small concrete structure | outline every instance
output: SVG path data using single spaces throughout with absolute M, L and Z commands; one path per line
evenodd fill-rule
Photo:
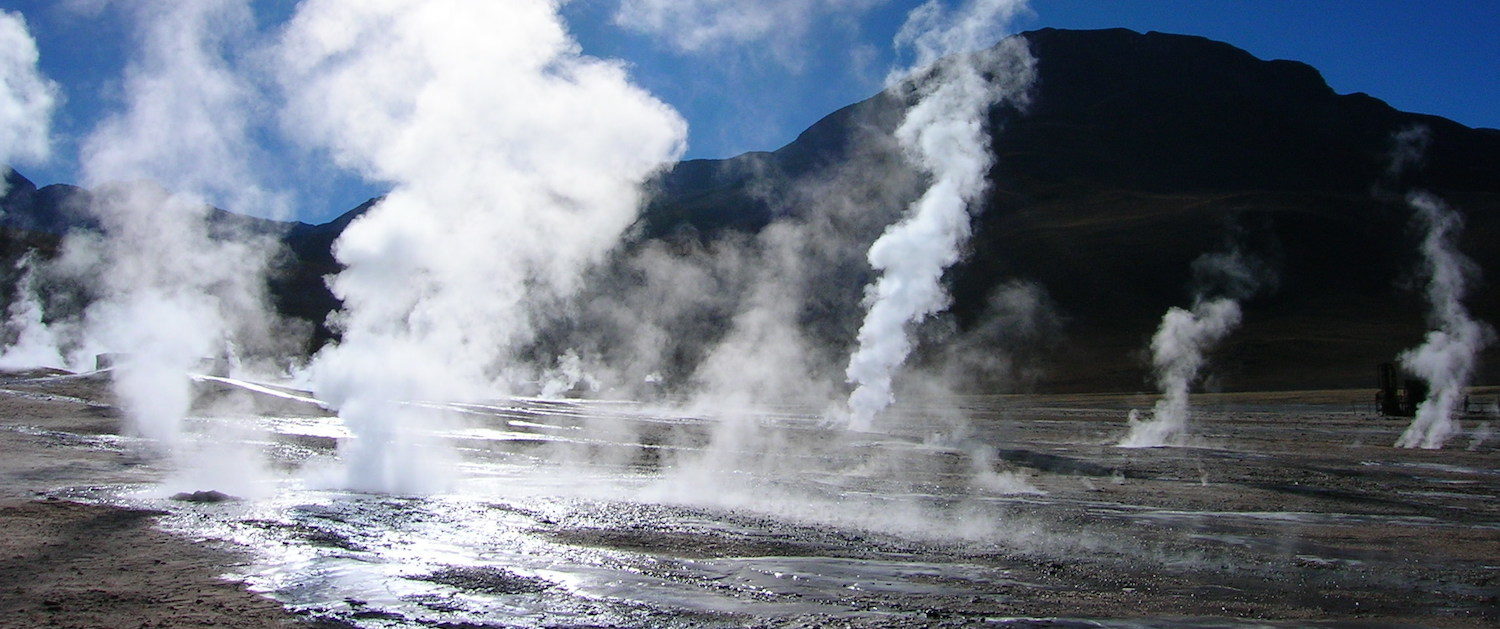
M 128 362 L 130 355 L 125 353 L 112 352 L 96 354 L 95 363 L 95 369 L 100 371 L 117 367 Z

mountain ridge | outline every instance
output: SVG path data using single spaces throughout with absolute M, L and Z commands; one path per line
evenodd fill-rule
M 1071 350 L 1053 358 L 1049 375 L 1036 385 L 1039 390 L 1138 390 L 1150 386 L 1139 354 L 1162 311 L 1190 300 L 1191 261 L 1239 236 L 1271 261 L 1283 276 L 1278 289 L 1247 302 L 1246 324 L 1215 357 L 1225 387 L 1242 388 L 1357 386 L 1373 380 L 1374 365 L 1419 342 L 1424 329 L 1421 297 L 1410 287 L 1416 248 L 1402 194 L 1420 188 L 1448 199 L 1469 221 L 1463 247 L 1491 279 L 1500 271 L 1500 184 L 1500 130 L 1470 128 L 1443 118 L 1399 111 L 1366 93 L 1336 94 L 1313 66 L 1291 60 L 1261 60 L 1234 46 L 1200 37 L 1113 29 L 1085 31 L 1043 29 L 1021 33 L 1037 59 L 1037 81 L 1026 112 L 999 106 L 990 111 L 996 160 L 965 258 L 944 278 L 954 297 L 951 314 L 959 330 L 975 329 L 984 317 L 986 298 L 1007 281 L 1021 279 L 1043 286 L 1065 319 Z M 653 181 L 630 246 L 653 241 L 710 242 L 737 234 L 756 234 L 777 221 L 808 219 L 799 195 L 806 186 L 853 162 L 889 165 L 901 159 L 888 137 L 905 112 L 901 97 L 889 90 L 832 112 L 780 148 L 717 160 L 686 160 L 667 169 Z M 333 337 L 324 320 L 338 304 L 321 280 L 338 269 L 330 248 L 339 233 L 378 197 L 324 224 L 290 223 L 277 225 L 290 256 L 270 284 L 280 311 L 319 324 L 312 348 Z M 17 180 L 0 204 L 6 229 L 57 234 L 59 209 L 83 189 L 50 186 L 40 189 L 12 171 Z M 1423 166 L 1396 177 L 1388 173 L 1392 134 L 1415 124 L 1429 128 L 1430 142 Z M 1481 283 L 1471 301 L 1479 317 L 1500 319 L 1500 301 L 1490 283 Z M 847 307 L 827 337 L 847 332 Z M 1482 379 L 1498 382 L 1494 350 Z M 867 273 L 837 279 L 863 286 Z M 916 360 L 940 361 L 942 352 L 928 351 Z

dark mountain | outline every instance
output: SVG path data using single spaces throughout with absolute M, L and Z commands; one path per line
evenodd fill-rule
M 1042 286 L 1060 317 L 1063 340 L 1050 347 L 1037 387 L 1046 390 L 1138 390 L 1150 387 L 1141 353 L 1166 308 L 1191 304 L 1192 260 L 1232 243 L 1266 261 L 1279 281 L 1246 302 L 1244 324 L 1214 356 L 1216 384 L 1235 389 L 1372 386 L 1376 366 L 1422 340 L 1425 309 L 1416 279 L 1418 239 L 1404 193 L 1424 188 L 1444 198 L 1467 219 L 1461 248 L 1492 278 L 1500 276 L 1500 130 L 1468 128 L 1442 118 L 1401 112 L 1366 94 L 1334 94 L 1315 69 L 1294 61 L 1264 61 L 1229 45 L 1195 37 L 1123 30 L 1073 31 L 1046 29 L 1022 34 L 1037 60 L 1038 78 L 1025 111 L 999 106 L 993 112 L 993 183 L 965 258 L 946 278 L 955 299 L 948 317 L 958 334 L 984 327 L 990 294 L 1014 279 Z M 656 181 L 633 246 L 660 240 L 682 243 L 683 249 L 760 232 L 775 221 L 812 220 L 806 189 L 860 165 L 900 163 L 900 154 L 889 139 L 907 104 L 899 93 L 887 92 L 832 113 L 783 148 L 726 159 L 681 161 Z M 330 243 L 374 199 L 326 225 L 276 224 L 289 252 L 271 285 L 279 308 L 285 313 L 319 323 L 338 304 L 321 280 L 337 269 Z M 13 173 L 1 223 L 8 252 L 37 245 L 80 220 L 67 208 L 87 191 L 61 185 L 41 188 Z M 812 315 L 828 340 L 846 336 L 865 275 L 830 269 L 827 283 L 843 287 L 845 307 Z M 1429 130 L 1426 160 L 1398 176 L 1388 172 L 1394 134 L 1415 125 Z M 1478 284 L 1468 302 L 1479 318 L 1500 323 L 1500 302 L 1492 283 Z M 1484 381 L 1500 384 L 1500 351 L 1486 354 Z M 917 360 L 938 361 L 944 354 L 928 347 Z M 869 210 L 894 215 L 900 205 Z
M 1444 119 L 1400 112 L 1365 94 L 1336 95 L 1310 66 L 1288 61 L 1261 61 L 1231 46 L 1198 38 L 1118 30 L 1090 32 L 1044 30 L 1026 35 L 1038 60 L 1039 83 L 1033 108 L 996 138 L 997 178 L 1011 194 L 992 196 L 993 207 L 977 225 L 974 253 L 953 276 L 956 295 L 978 295 L 995 275 L 1013 274 L 1039 280 L 1074 320 L 1079 350 L 1059 373 L 1082 373 L 1108 366 L 1120 376 L 1081 377 L 1078 388 L 1125 387 L 1134 377 L 1125 349 L 1142 346 L 1165 306 L 1186 304 L 1192 259 L 1220 248 L 1231 233 L 1273 263 L 1280 280 L 1274 291 L 1248 302 L 1244 327 L 1231 338 L 1218 360 L 1225 385 L 1246 388 L 1347 386 L 1367 384 L 1375 364 L 1418 342 L 1425 329 L 1421 294 L 1413 284 L 1418 239 L 1401 195 L 1416 187 L 1446 198 L 1468 218 L 1462 247 L 1492 279 L 1500 274 L 1500 131 L 1464 127 Z M 1431 131 L 1424 165 L 1395 180 L 1388 172 L 1393 134 L 1416 124 Z M 1500 323 L 1500 300 L 1491 284 L 1483 284 L 1468 300 L 1477 317 Z M 1489 352 L 1487 379 L 1495 382 L 1500 353 Z
M 313 336 L 309 341 L 309 351 L 314 351 L 335 337 L 335 333 L 328 327 L 327 316 L 342 305 L 326 285 L 325 278 L 338 272 L 341 268 L 332 251 L 333 244 L 349 223 L 379 202 L 382 198 L 373 198 L 327 223 L 315 225 L 298 222 L 289 227 L 282 238 L 289 256 L 270 279 L 270 292 L 277 308 L 284 315 L 300 318 L 315 324 Z
M 83 200 L 84 190 L 71 185 L 57 184 L 38 189 L 35 184 L 13 169 L 5 177 L 6 194 L 0 198 L 0 224 L 7 228 L 58 235 L 75 226 L 89 225 L 89 221 L 79 202 Z
M 976 220 L 971 252 L 948 276 L 960 328 L 977 326 L 990 291 L 1010 278 L 1034 281 L 1045 288 L 1066 320 L 1067 343 L 1053 355 L 1041 388 L 1062 390 L 1139 389 L 1147 382 L 1141 353 L 1165 308 L 1190 305 L 1191 261 L 1234 240 L 1270 264 L 1279 279 L 1274 289 L 1247 302 L 1245 323 L 1215 358 L 1222 385 L 1235 388 L 1367 387 L 1377 364 L 1420 342 L 1425 329 L 1421 291 L 1415 284 L 1418 239 L 1403 199 L 1406 190 L 1427 189 L 1444 198 L 1468 220 L 1461 247 L 1493 279 L 1500 272 L 1500 130 L 1468 128 L 1442 118 L 1401 112 L 1366 94 L 1337 95 L 1307 64 L 1260 60 L 1230 45 L 1195 37 L 1123 30 L 1083 31 L 1044 29 L 1023 34 L 1037 60 L 1038 79 L 1027 111 L 993 110 L 995 164 L 987 206 Z M 647 235 L 759 228 L 775 218 L 777 201 L 801 176 L 854 158 L 849 138 L 890 132 L 899 122 L 903 102 L 884 93 L 825 117 L 780 151 L 721 160 L 684 162 L 668 173 L 645 219 Z M 1425 163 L 1395 178 L 1388 171 L 1395 134 L 1417 124 L 1430 130 Z M 1481 283 L 1468 301 L 1478 318 L 1500 323 L 1500 301 L 1491 283 Z M 1487 353 L 1485 381 L 1500 382 L 1500 351 Z

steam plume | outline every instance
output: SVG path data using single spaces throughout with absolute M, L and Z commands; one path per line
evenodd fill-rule
M 0 195 L 5 195 L 8 185 L 5 177 L 13 160 L 45 160 L 50 154 L 50 118 L 58 102 L 58 88 L 38 70 L 39 53 L 23 17 L 18 13 L 0 11 Z M 0 354 L 0 367 L 14 369 L 43 366 L 64 367 L 54 332 L 44 323 L 42 305 L 35 295 L 35 273 L 33 256 L 27 254 L 16 263 L 22 275 L 16 286 L 16 296 L 9 309 L 7 326 L 17 334 L 16 341 Z
M 263 212 L 273 196 L 255 185 L 243 158 L 251 136 L 252 91 L 227 60 L 227 53 L 254 27 L 248 1 L 225 0 L 185 3 L 162 0 L 123 7 L 138 25 L 138 50 L 125 71 L 123 110 L 104 120 L 84 142 L 81 159 L 85 181 L 96 189 L 90 208 L 103 231 L 70 234 L 58 266 L 90 282 L 97 298 L 85 314 L 86 333 L 96 343 L 128 358 L 114 376 L 114 387 L 137 431 L 168 447 L 175 443 L 192 398 L 187 373 L 201 358 L 225 354 L 233 342 L 265 334 L 262 273 L 266 257 L 264 243 L 252 235 L 231 233 L 210 221 L 209 197 L 234 202 L 242 209 Z
M 1154 406 L 1149 419 L 1140 421 L 1135 410 L 1130 413 L 1130 431 L 1118 446 L 1134 448 L 1184 444 L 1190 412 L 1188 395 L 1206 362 L 1205 354 L 1239 325 L 1242 316 L 1239 301 L 1256 291 L 1267 279 L 1259 264 L 1236 249 L 1226 253 L 1208 254 L 1194 261 L 1193 265 L 1198 288 L 1192 309 L 1172 307 L 1164 315 L 1151 343 L 1153 367 L 1162 396 Z M 1208 298 L 1215 291 L 1222 296 Z
M 39 72 L 38 66 L 39 52 L 22 15 L 0 10 L 0 169 L 7 169 L 13 160 L 45 160 L 50 154 L 50 133 L 51 117 L 59 98 L 57 86 Z M 5 194 L 7 185 L 0 175 L 0 195 Z
M 956 15 L 947 15 L 940 4 L 932 0 L 913 11 L 897 37 L 897 44 L 915 49 L 918 65 L 929 76 L 912 86 L 917 100 L 895 133 L 908 160 L 932 177 L 927 191 L 871 246 L 867 259 L 880 276 L 866 291 L 867 312 L 858 334 L 858 346 L 850 358 L 845 374 L 855 388 L 849 398 L 850 428 L 869 429 L 876 415 L 893 401 L 892 377 L 912 349 L 907 327 L 944 308 L 950 299 L 941 285 L 943 271 L 957 261 L 970 232 L 969 221 L 988 185 L 986 177 L 993 160 L 989 147 L 988 113 L 991 105 L 1004 101 L 1023 104 L 1034 75 L 1034 61 L 1022 40 L 1011 38 L 991 52 L 970 53 L 1025 7 L 1025 2 L 1006 0 L 979 0 L 967 3 Z M 938 58 L 962 50 L 964 54 Z
M 345 306 L 341 342 L 316 356 L 313 379 L 320 398 L 334 404 L 357 436 L 347 453 L 349 487 L 394 491 L 423 490 L 428 476 L 406 446 L 425 418 L 404 402 L 467 397 L 505 388 L 530 375 L 514 354 L 535 337 L 539 310 L 576 292 L 585 268 L 601 260 L 637 216 L 641 182 L 682 153 L 686 125 L 673 110 L 630 83 L 622 65 L 581 55 L 550 0 L 494 2 L 395 0 L 377 3 L 342 0 L 310 0 L 300 5 L 281 43 L 282 81 L 290 99 L 288 123 L 300 125 L 295 132 L 365 178 L 394 185 L 390 195 L 345 230 L 334 251 L 346 268 L 330 284 Z
M 1185 436 L 1189 414 L 1188 393 L 1205 362 L 1204 353 L 1215 345 L 1240 323 L 1241 313 L 1238 302 L 1227 297 L 1196 303 L 1191 310 L 1174 307 L 1168 310 L 1152 340 L 1153 363 L 1162 397 L 1155 405 L 1150 420 L 1135 422 L 1133 411 L 1129 434 L 1119 445 L 1123 447 L 1154 447 L 1166 445 L 1180 445 Z
M 1414 212 L 1414 222 L 1422 228 L 1423 274 L 1427 277 L 1426 296 L 1429 306 L 1428 318 L 1432 328 L 1422 345 L 1402 353 L 1398 358 L 1406 370 L 1427 382 L 1430 396 L 1418 406 L 1414 420 L 1395 444 L 1400 447 L 1441 448 L 1459 429 L 1453 417 L 1477 366 L 1478 354 L 1494 340 L 1494 330 L 1486 323 L 1474 320 L 1463 303 L 1470 282 L 1479 272 L 1477 265 L 1458 250 L 1458 238 L 1463 226 L 1463 218 L 1432 193 L 1415 191 L 1406 195 L 1406 203 Z M 1420 169 L 1432 140 L 1430 129 L 1420 124 L 1408 126 L 1393 134 L 1385 184 L 1400 186 L 1404 176 Z
M 1458 429 L 1453 417 L 1477 366 L 1478 353 L 1494 340 L 1494 330 L 1489 325 L 1473 319 L 1462 302 L 1470 280 L 1478 271 L 1476 265 L 1458 250 L 1457 237 L 1462 228 L 1462 218 L 1435 196 L 1424 192 L 1409 194 L 1407 201 L 1425 232 L 1422 248 L 1425 272 L 1428 277 L 1426 294 L 1430 307 L 1429 318 L 1433 326 L 1422 345 L 1401 354 L 1400 360 L 1405 368 L 1428 383 L 1429 397 L 1418 406 L 1415 419 L 1395 444 L 1401 447 L 1441 448 Z
M 44 312 L 36 291 L 34 254 L 28 253 L 18 261 L 17 268 L 23 272 L 16 286 L 16 295 L 9 308 L 7 327 L 16 333 L 16 340 L 0 354 L 0 369 L 22 369 L 38 367 L 66 368 L 67 364 L 62 356 L 56 334 L 43 320 Z

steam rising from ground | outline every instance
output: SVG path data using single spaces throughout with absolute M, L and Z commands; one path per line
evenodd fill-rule
M 941 284 L 943 272 L 959 259 L 970 232 L 970 213 L 979 209 L 993 158 L 989 149 L 988 109 L 998 102 L 1024 103 L 1034 75 L 1034 60 L 1020 38 L 1007 39 L 993 54 L 961 54 L 939 60 L 939 56 L 970 51 L 989 41 L 985 38 L 1026 8 L 1023 1 L 983 0 L 968 3 L 955 15 L 947 15 L 939 2 L 928 2 L 911 13 L 896 42 L 914 49 L 926 80 L 897 88 L 914 89 L 916 101 L 895 133 L 909 161 L 931 175 L 928 190 L 870 248 L 867 260 L 880 277 L 866 291 L 867 312 L 845 374 L 855 387 L 849 398 L 849 426 L 859 431 L 871 428 L 876 416 L 894 400 L 891 379 L 913 349 L 907 327 L 946 307 L 950 299 Z
M 8 169 L 15 160 L 46 160 L 50 154 L 50 130 L 52 114 L 58 103 L 59 95 L 56 85 L 40 73 L 38 66 L 39 52 L 21 14 L 0 10 L 0 168 Z M 0 175 L 0 195 L 5 194 L 7 185 Z
M 1421 247 L 1424 258 L 1424 272 L 1428 279 L 1426 294 L 1430 307 L 1429 317 L 1434 329 L 1429 331 L 1423 344 L 1401 354 L 1400 360 L 1405 368 L 1428 383 L 1429 395 L 1418 407 L 1414 421 L 1396 442 L 1399 447 L 1440 448 L 1460 429 L 1452 416 L 1464 399 L 1466 389 L 1476 369 L 1479 353 L 1494 340 L 1494 330 L 1486 323 L 1474 320 L 1462 303 L 1472 277 L 1478 272 L 1475 264 L 1458 250 L 1458 235 L 1462 228 L 1462 218 L 1439 199 L 1429 193 L 1417 192 L 1408 196 L 1407 200 L 1425 234 Z
M 1172 307 L 1165 314 L 1151 342 L 1153 370 L 1162 396 L 1154 406 L 1148 419 L 1142 421 L 1133 409 L 1130 414 L 1129 433 L 1118 445 L 1131 448 L 1183 445 L 1186 441 L 1190 414 L 1189 395 L 1191 388 L 1198 380 L 1208 352 L 1240 324 L 1242 315 L 1239 302 L 1257 290 L 1264 280 L 1264 272 L 1259 263 L 1235 249 L 1227 253 L 1208 254 L 1194 261 L 1195 280 L 1199 284 L 1192 309 Z M 1208 297 L 1209 291 L 1226 293 L 1222 296 Z
M 670 108 L 631 84 L 622 65 L 581 55 L 556 12 L 556 3 L 542 0 L 495 3 L 402 0 L 378 3 L 310 0 L 300 5 L 281 45 L 282 80 L 291 100 L 287 121 L 312 143 L 327 148 L 340 164 L 395 187 L 385 199 L 348 227 L 334 248 L 345 269 L 330 285 L 344 303 L 341 342 L 316 356 L 314 376 L 318 396 L 336 406 L 357 436 L 348 452 L 349 487 L 398 491 L 423 489 L 425 475 L 414 451 L 406 451 L 411 422 L 427 421 L 411 401 L 459 398 L 510 389 L 536 376 L 514 355 L 535 337 L 540 312 L 577 292 L 584 271 L 611 250 L 638 214 L 641 182 L 681 155 L 686 125 Z
M 442 474 L 424 464 L 442 453 L 418 437 L 444 421 L 438 402 L 516 393 L 559 394 L 572 387 L 611 388 L 617 396 L 683 392 L 689 411 L 715 417 L 705 443 L 662 458 L 668 482 L 695 476 L 744 490 L 746 472 L 770 478 L 792 463 L 809 472 L 884 478 L 914 466 L 952 465 L 954 452 L 980 492 L 1027 490 L 1025 482 L 995 471 L 993 450 L 954 434 L 935 438 L 933 448 L 869 461 L 838 432 L 811 439 L 767 420 L 767 410 L 791 403 L 810 409 L 842 397 L 840 369 L 858 317 L 858 290 L 869 246 L 932 173 L 929 205 L 950 206 L 967 234 L 967 204 L 978 200 L 989 167 L 987 112 L 997 102 L 1021 103 L 1033 69 L 1023 41 L 940 63 L 939 54 L 986 45 L 1021 4 L 976 1 L 950 17 L 931 4 L 914 13 L 901 38 L 927 74 L 881 97 L 915 104 L 894 136 L 895 117 L 863 130 L 842 162 L 776 191 L 776 172 L 757 173 L 779 218 L 757 234 L 686 248 L 679 242 L 643 242 L 627 252 L 613 251 L 637 216 L 644 182 L 681 153 L 685 126 L 671 109 L 630 84 L 621 65 L 582 56 L 549 1 L 487 5 L 456 1 L 303 1 L 274 49 L 286 131 L 370 180 L 392 185 L 391 193 L 348 227 L 334 251 L 345 268 L 330 284 L 346 308 L 335 323 L 343 339 L 316 356 L 309 372 L 319 397 L 335 406 L 356 437 L 342 441 L 346 487 L 399 492 L 435 490 Z M 186 5 L 163 2 L 111 7 L 139 23 L 139 52 L 126 71 L 123 111 L 103 122 L 85 143 L 83 160 L 99 231 L 72 234 L 52 272 L 85 283 L 91 301 L 79 354 L 105 349 L 124 353 L 130 362 L 115 375 L 120 397 L 139 431 L 172 446 L 193 396 L 184 375 L 202 358 L 255 348 L 254 330 L 274 329 L 261 315 L 265 244 L 260 235 L 237 233 L 204 203 L 210 199 L 250 213 L 275 214 L 283 198 L 262 188 L 249 172 L 261 94 L 230 55 L 254 50 L 248 3 L 227 0 Z M 612 463 L 599 448 L 558 449 L 554 462 Z M 923 244 L 917 232 L 902 246 L 958 250 L 961 238 Z M 1002 302 L 1037 303 L 1042 296 L 1016 284 Z M 623 428 L 599 425 L 599 438 L 635 443 L 648 435 L 605 434 Z M 19 304 L 16 321 L 40 320 L 40 310 Z M 666 438 L 691 443 L 693 430 Z
M 15 295 L 8 310 L 7 329 L 16 334 L 16 339 L 0 355 L 0 369 L 25 369 L 38 367 L 67 368 L 67 363 L 61 353 L 59 340 L 53 328 L 44 322 L 44 309 L 38 295 L 34 254 L 28 253 L 17 262 L 17 269 L 21 271 L 21 276 L 16 285 Z
M 1189 392 L 1206 361 L 1204 354 L 1240 324 L 1241 312 L 1237 301 L 1225 298 L 1196 303 L 1191 310 L 1175 307 L 1168 310 L 1151 342 L 1153 366 L 1162 397 L 1154 406 L 1149 420 L 1138 421 L 1135 412 L 1131 413 L 1130 432 L 1120 445 L 1124 447 L 1156 447 L 1166 445 L 1181 445 L 1186 435 L 1189 412 Z
M 750 189 L 769 211 L 769 224 L 750 236 L 727 229 L 703 235 L 690 228 L 631 244 L 577 299 L 575 312 L 550 323 L 540 339 L 546 357 L 574 348 L 584 369 L 605 390 L 636 396 L 670 395 L 662 401 L 681 407 L 659 412 L 703 419 L 671 427 L 629 428 L 602 422 L 585 427 L 594 438 L 651 444 L 648 468 L 659 471 L 647 491 L 647 499 L 751 509 L 818 520 L 835 517 L 797 484 L 808 479 L 846 484 L 850 489 L 897 485 L 913 470 L 934 470 L 967 482 L 975 495 L 1035 491 L 1022 477 L 1001 471 L 992 446 L 969 441 L 960 412 L 923 413 L 920 429 L 903 430 L 884 441 L 816 425 L 822 418 L 847 416 L 843 373 L 861 316 L 860 285 L 868 275 L 870 246 L 933 181 L 915 159 L 926 141 L 932 154 L 951 158 L 973 175 L 964 183 L 981 188 L 989 167 L 989 107 L 1002 100 L 1019 105 L 1032 70 L 1023 40 L 1008 41 L 995 50 L 937 62 L 945 35 L 952 49 L 978 47 L 1003 25 L 988 23 L 1009 15 L 992 4 L 972 4 L 958 17 L 922 12 L 912 22 L 941 30 L 942 36 L 909 27 L 904 45 L 923 55 L 924 73 L 876 97 L 849 127 L 851 137 L 836 159 L 793 176 L 780 170 L 782 155 L 745 155 L 722 164 L 723 171 L 701 175 L 733 181 L 748 174 Z M 1031 330 L 1055 329 L 1044 291 L 1017 281 L 995 292 L 990 317 L 1029 329 L 1011 334 L 982 327 L 984 341 L 1032 336 Z M 599 465 L 640 465 L 639 455 L 588 443 L 559 443 L 549 447 L 549 461 L 577 465 L 580 478 L 596 474 Z M 900 511 L 931 528 L 943 520 L 916 499 L 899 498 L 883 503 L 882 515 L 860 514 L 872 522 Z M 923 368 L 904 372 L 902 387 L 943 389 L 950 374 L 940 366 L 930 374 Z M 961 135 L 960 155 L 947 156 L 944 136 Z M 1014 365 L 985 362 L 991 373 L 1011 370 Z M 967 234 L 968 212 L 961 200 L 957 208 Z M 917 114 L 908 114 L 908 104 L 929 100 Z M 904 119 L 913 120 L 900 138 L 895 132 Z M 1004 352 L 988 343 L 981 350 L 993 356 Z M 925 134 L 921 126 L 941 127 Z
M 203 358 L 222 358 L 269 343 L 272 338 L 264 295 L 263 273 L 268 253 L 268 235 L 243 233 L 215 217 L 206 200 L 214 198 L 234 203 L 237 209 L 265 214 L 276 197 L 257 186 L 243 158 L 251 141 L 254 92 L 229 64 L 227 55 L 254 26 L 248 2 L 233 0 L 185 3 L 163 0 L 122 7 L 137 24 L 138 51 L 127 68 L 123 85 L 124 109 L 104 120 L 83 143 L 81 159 L 85 182 L 95 189 L 88 210 L 97 218 L 100 232 L 71 232 L 57 265 L 60 271 L 88 285 L 95 298 L 85 314 L 87 344 L 123 354 L 124 362 L 114 375 L 115 390 L 136 430 L 166 447 L 176 443 L 193 396 L 187 375 Z
M 1418 406 L 1414 420 L 1396 443 L 1398 447 L 1439 449 L 1460 429 L 1452 416 L 1464 401 L 1466 388 L 1476 370 L 1479 353 L 1495 340 L 1495 332 L 1487 323 L 1474 320 L 1463 303 L 1471 282 L 1480 273 L 1477 265 L 1458 250 L 1458 239 L 1463 227 L 1463 217 L 1432 193 L 1414 190 L 1406 195 L 1405 202 L 1414 212 L 1414 222 L 1422 231 L 1422 273 L 1427 279 L 1425 295 L 1429 306 L 1428 320 L 1432 327 L 1421 346 L 1403 352 L 1398 358 L 1406 370 L 1424 380 L 1428 386 L 1428 397 Z M 1392 183 L 1399 184 L 1404 175 L 1420 169 L 1432 140 L 1430 129 L 1423 125 L 1411 125 L 1393 134 L 1386 176 Z
M 844 408 L 843 368 L 860 314 L 859 290 L 871 244 L 910 203 L 912 215 L 881 246 L 889 286 L 915 277 L 926 283 L 923 314 L 891 319 L 904 347 L 889 371 L 911 350 L 905 327 L 947 305 L 938 281 L 967 238 L 970 207 L 981 199 L 990 163 L 988 117 L 996 103 L 1022 104 L 1034 70 L 1023 40 L 1010 40 L 992 51 L 939 60 L 939 54 L 989 45 L 1020 2 L 972 2 L 950 16 L 931 3 L 913 14 L 899 41 L 914 52 L 923 75 L 888 89 L 873 119 L 860 127 L 840 161 L 790 183 L 770 163 L 748 159 L 775 218 L 755 235 L 636 241 L 620 250 L 642 202 L 642 184 L 681 155 L 685 124 L 671 109 L 630 84 L 621 65 L 582 56 L 550 2 L 386 1 L 303 1 L 274 48 L 286 132 L 392 192 L 349 226 L 334 249 L 345 269 L 330 284 L 346 308 L 333 323 L 343 338 L 315 357 L 309 372 L 318 397 L 336 407 L 355 437 L 341 440 L 344 487 L 406 493 L 443 487 L 437 434 L 457 402 L 517 393 L 557 395 L 580 385 L 623 397 L 670 393 L 688 412 L 711 420 L 670 429 L 583 418 L 592 443 L 547 448 L 547 463 L 627 464 L 644 449 L 602 447 L 600 443 L 682 446 L 651 451 L 663 485 L 691 502 L 788 501 L 777 509 L 817 508 L 771 489 L 779 477 L 814 475 L 885 484 L 918 467 L 956 475 L 980 495 L 1032 490 L 1023 478 L 998 471 L 994 447 L 969 441 L 956 418 L 936 417 L 934 435 L 907 433 L 876 443 L 809 425 Z M 246 2 L 147 3 L 128 9 L 141 25 L 141 51 L 126 74 L 124 111 L 105 121 L 84 145 L 99 232 L 72 235 L 55 271 L 89 283 L 88 341 L 131 358 L 115 381 L 138 430 L 169 445 L 176 439 L 192 396 L 184 374 L 201 358 L 254 346 L 252 330 L 273 328 L 262 320 L 263 241 L 231 230 L 203 201 L 225 201 L 239 211 L 278 205 L 280 198 L 258 186 L 238 148 L 254 146 L 257 89 L 227 60 L 253 29 Z M 1045 330 L 1045 292 L 1014 282 L 992 296 L 993 322 Z M 1033 334 L 998 332 L 981 324 L 985 342 Z M 180 194 L 137 181 L 153 177 Z M 905 266 L 902 252 L 914 252 L 921 264 Z
M 8 185 L 5 176 L 14 162 L 23 160 L 40 161 L 47 159 L 51 152 L 50 130 L 52 115 L 60 98 L 58 87 L 39 72 L 39 52 L 22 15 L 0 10 L 0 169 L 7 171 L 0 174 L 0 195 L 5 195 Z M 40 367 L 65 368 L 67 364 L 61 353 L 57 331 L 46 323 L 42 300 L 38 297 L 37 264 L 34 254 L 29 253 L 18 260 L 16 267 L 20 275 L 7 315 L 6 332 L 15 336 L 0 355 L 0 369 L 22 369 Z

